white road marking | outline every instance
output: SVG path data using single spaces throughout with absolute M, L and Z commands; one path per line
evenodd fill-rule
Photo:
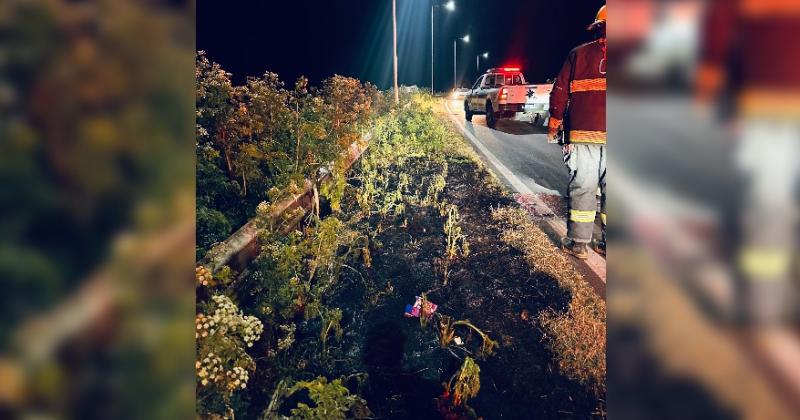
M 496 158 L 496 157 L 473 133 L 467 130 L 463 122 L 454 116 L 455 114 L 451 109 L 449 105 L 449 101 L 445 101 L 445 105 L 449 113 L 449 117 L 453 120 L 463 133 L 486 157 L 489 161 L 498 171 L 511 185 L 515 191 L 525 194 L 534 194 L 534 191 L 530 188 L 520 179 Z M 538 192 L 543 192 L 547 194 L 561 196 L 559 192 L 542 186 L 530 179 Z

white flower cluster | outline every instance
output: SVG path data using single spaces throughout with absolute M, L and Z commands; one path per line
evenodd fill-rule
M 216 331 L 215 327 L 216 323 L 214 320 L 210 319 L 201 313 L 196 315 L 196 339 L 203 338 L 207 337 L 209 334 L 213 334 Z
M 222 381 L 226 375 L 224 374 L 225 370 L 222 364 L 222 359 L 210 352 L 204 359 L 196 361 L 196 367 L 197 375 L 201 380 L 201 385 L 206 386 L 210 383 L 214 383 Z
M 252 347 L 253 343 L 258 340 L 260 336 L 263 331 L 263 325 L 259 319 L 253 316 L 246 316 L 242 318 L 243 326 L 243 338 L 247 346 L 248 347 Z
M 280 350 L 285 350 L 291 347 L 295 340 L 295 332 L 296 328 L 295 324 L 290 324 L 286 325 L 280 325 L 279 329 L 286 334 L 284 337 L 278 340 L 277 347 Z
M 244 316 L 237 306 L 226 295 L 214 295 L 212 299 L 216 305 L 214 313 L 209 318 L 210 320 L 209 325 L 217 325 L 220 333 L 231 335 L 239 334 L 247 347 L 252 347 L 253 343 L 258 340 L 263 330 L 263 325 L 258 318 L 251 316 Z M 215 333 L 212 329 L 211 334 Z
M 224 387 L 231 391 L 238 389 L 245 389 L 247 381 L 249 380 L 249 373 L 244 368 L 236 366 L 231 370 L 225 370 L 222 364 L 222 359 L 210 352 L 205 358 L 196 362 L 196 372 L 201 381 L 201 385 L 205 386 L 216 383 L 224 383 Z
M 196 285 L 201 286 L 215 286 L 216 284 L 211 273 L 206 267 L 202 266 L 196 266 Z
M 208 132 L 205 128 L 198 124 L 196 124 L 196 131 L 197 137 L 203 138 L 208 137 L 209 133 Z
M 272 209 L 270 204 L 265 201 L 263 201 L 258 204 L 256 208 L 256 212 L 259 216 L 266 217 L 270 215 Z
M 264 252 L 268 254 L 274 258 L 276 256 L 280 254 L 281 248 L 282 245 L 276 242 L 269 242 L 271 243 L 264 244 L 262 248 Z
M 227 383 L 228 389 L 232 391 L 240 388 L 242 389 L 246 389 L 246 384 L 249 379 L 249 374 L 244 368 L 240 367 L 234 367 L 232 371 L 227 371 L 228 378 Z

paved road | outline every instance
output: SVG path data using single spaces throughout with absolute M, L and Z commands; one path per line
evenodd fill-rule
M 546 130 L 522 121 L 500 120 L 495 129 L 487 128 L 484 116 L 474 116 L 472 123 L 466 122 L 461 101 L 447 100 L 447 108 L 463 128 L 474 136 L 496 159 L 491 159 L 479 148 L 478 152 L 482 154 L 484 159 L 492 168 L 499 178 L 515 191 L 522 192 L 516 183 L 521 182 L 531 193 L 542 193 L 564 196 L 566 192 L 568 172 L 563 162 L 561 147 L 546 142 Z M 519 180 L 509 179 L 508 173 L 497 168 L 498 162 Z

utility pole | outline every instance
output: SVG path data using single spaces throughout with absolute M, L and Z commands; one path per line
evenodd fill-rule
M 398 66 L 397 43 L 397 25 L 396 4 L 396 0 L 393 0 L 393 40 L 394 78 L 394 89 L 395 103 L 399 105 L 399 98 L 398 75 Z

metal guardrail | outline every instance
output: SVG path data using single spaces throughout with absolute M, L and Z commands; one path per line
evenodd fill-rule
M 227 265 L 233 265 L 241 269 L 258 254 L 257 239 L 262 230 L 255 217 L 249 221 L 235 232 L 226 240 L 214 246 L 204 258 L 203 262 L 213 273 Z M 314 201 L 315 186 L 325 182 L 330 178 L 331 172 L 324 167 L 316 181 L 306 179 L 302 191 L 275 204 L 269 217 L 273 221 L 279 220 L 285 213 L 302 207 L 308 210 Z M 355 162 L 359 160 L 368 147 L 373 134 L 368 133 L 359 140 L 351 144 L 345 155 L 346 168 L 350 169 Z

